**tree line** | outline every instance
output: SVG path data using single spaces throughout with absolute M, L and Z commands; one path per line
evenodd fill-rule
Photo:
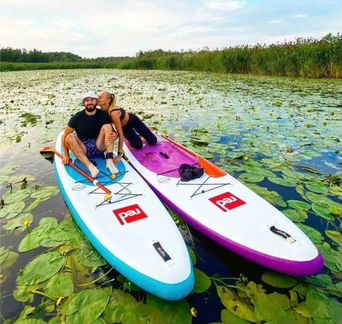
M 9 64 L 1 63 L 1 71 L 33 69 L 47 69 L 52 68 L 56 69 L 73 68 L 109 68 L 132 69 L 156 69 L 201 71 L 225 73 L 246 73 L 262 75 L 326 78 L 341 78 L 341 63 L 342 51 L 341 44 L 342 38 L 340 34 L 334 35 L 328 34 L 320 39 L 310 38 L 298 38 L 294 41 L 268 45 L 264 44 L 237 46 L 211 51 L 207 47 L 197 51 L 165 51 L 161 49 L 146 51 L 140 51 L 133 57 L 101 57 L 93 59 L 86 59 L 70 53 L 59 52 L 53 53 L 43 53 L 36 50 L 25 53 L 35 53 L 35 59 L 48 57 L 48 61 L 20 61 L 20 56 L 13 56 L 17 60 L 9 59 L 11 53 L 17 51 L 23 55 L 23 51 L 7 48 L 6 56 L 3 55 L 3 50 L 1 50 L 1 62 L 10 62 Z M 29 62 L 38 64 L 20 64 L 11 62 Z
M 4 47 L 6 48 L 1 48 L 1 52 L 0 59 L 1 62 L 10 62 L 33 63 L 37 63 L 60 62 L 78 62 L 82 61 L 82 57 L 72 53 L 66 52 L 43 52 L 39 50 L 35 49 L 27 51 L 26 49 L 16 49 L 9 47 Z

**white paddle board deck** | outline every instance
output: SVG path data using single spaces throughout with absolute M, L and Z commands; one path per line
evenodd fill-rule
M 269 203 L 237 180 L 210 162 L 182 146 L 161 135 L 156 133 L 159 142 L 155 146 L 145 145 L 142 150 L 136 150 L 129 146 L 128 142 L 125 143 L 125 153 L 133 166 L 145 179 L 155 191 L 159 197 L 196 229 L 233 252 L 271 269 L 288 274 L 300 276 L 317 274 L 323 268 L 323 258 L 315 246 L 305 234 L 289 219 Z M 186 182 L 180 181 L 178 167 L 184 163 L 198 167 L 203 166 L 205 171 L 202 177 Z
M 130 165 L 123 161 L 116 165 L 120 172 L 114 181 L 105 165 L 105 161 L 102 157 L 94 159 L 100 172 L 97 180 L 112 192 L 111 198 L 105 201 L 105 193 L 70 166 L 64 166 L 60 158 L 55 157 L 55 167 L 57 179 L 67 205 L 74 218 L 83 232 L 94 247 L 114 268 L 131 281 L 145 290 L 159 297 L 169 300 L 178 300 L 184 298 L 192 291 L 194 284 L 194 276 L 193 269 L 186 245 L 178 229 L 170 215 L 158 198 L 145 182 Z M 59 134 L 56 144 L 56 151 L 62 152 L 61 138 L 63 134 Z M 74 158 L 74 164 L 89 174 L 89 172 L 81 162 Z

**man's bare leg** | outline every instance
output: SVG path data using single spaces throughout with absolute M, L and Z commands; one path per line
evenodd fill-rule
M 114 145 L 117 138 L 117 133 L 113 132 L 113 129 L 110 124 L 104 124 L 106 125 L 102 126 L 101 130 L 96 142 L 97 147 L 100 151 L 104 151 L 108 153 L 113 152 L 114 148 Z M 108 158 L 110 159 L 106 159 L 106 166 L 110 171 L 112 174 L 116 174 L 120 172 L 119 171 L 115 166 L 112 158 Z
M 86 148 L 85 146 L 77 136 L 76 134 L 70 134 L 66 137 L 65 142 L 70 151 L 72 151 L 75 155 L 89 170 L 93 178 L 96 178 L 99 173 L 99 171 L 88 158 L 86 154 Z

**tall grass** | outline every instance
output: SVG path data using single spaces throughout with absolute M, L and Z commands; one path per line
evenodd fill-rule
M 314 38 L 304 39 L 300 38 L 295 41 L 268 45 L 242 46 L 232 47 L 221 50 L 193 52 L 165 52 L 161 50 L 141 52 L 135 57 L 112 62 L 96 60 L 71 63 L 1 63 L 1 71 L 11 71 L 31 69 L 58 69 L 81 68 L 105 68 L 182 70 L 232 73 L 246 73 L 262 75 L 287 76 L 321 78 L 341 78 L 341 58 L 342 54 L 341 45 L 342 37 L 340 33 L 336 36 L 329 34 L 319 40 Z

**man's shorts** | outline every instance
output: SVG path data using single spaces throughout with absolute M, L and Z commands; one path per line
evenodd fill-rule
M 98 157 L 102 157 L 104 156 L 104 152 L 101 151 L 97 148 L 96 143 L 96 139 L 84 139 L 86 140 L 82 140 L 82 141 L 86 148 L 87 154 L 86 152 L 87 157 L 91 158 Z

